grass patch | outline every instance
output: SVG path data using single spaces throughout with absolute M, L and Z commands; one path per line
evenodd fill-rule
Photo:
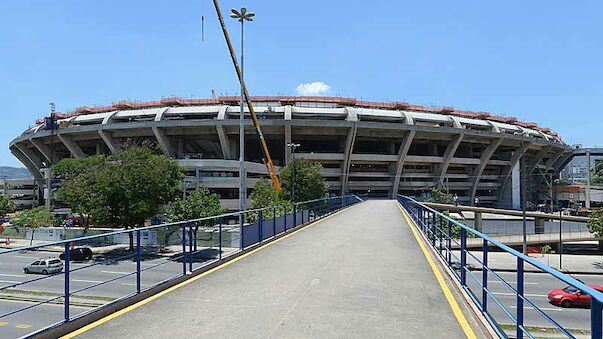
M 538 338 L 550 338 L 545 335 L 565 335 L 565 333 L 555 327 L 533 326 L 523 326 L 528 331 L 534 336 Z M 582 336 L 590 336 L 590 329 L 572 329 L 566 328 L 566 330 L 573 335 Z M 516 325 L 512 324 L 500 324 L 499 326 L 503 331 L 508 332 L 516 332 Z M 552 338 L 558 338 L 558 336 L 553 336 Z

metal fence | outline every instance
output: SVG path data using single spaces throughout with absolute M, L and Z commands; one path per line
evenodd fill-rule
M 525 264 L 530 265 L 549 277 L 565 283 L 591 298 L 590 307 L 590 334 L 592 338 L 602 339 L 602 324 L 603 294 L 572 277 L 562 273 L 503 244 L 498 241 L 406 196 L 398 196 L 398 200 L 414 221 L 417 227 L 442 259 L 448 266 L 475 304 L 492 326 L 500 337 L 506 338 L 508 329 L 500 325 L 506 320 L 512 321 L 515 338 L 532 337 L 541 335 L 525 323 L 524 314 L 528 310 L 539 316 L 555 330 L 551 335 L 556 338 L 560 335 L 575 338 L 570 328 L 562 325 L 534 302 L 532 293 L 525 293 Z M 488 266 L 488 253 L 495 249 L 512 256 L 516 262 L 516 271 L 513 278 L 517 281 L 509 281 Z M 509 306 L 500 300 L 501 293 L 494 293 L 488 277 L 494 278 L 496 283 L 505 287 L 514 300 L 514 305 Z M 482 239 L 483 243 L 481 259 L 467 249 L 468 235 Z M 502 311 L 495 312 L 489 301 Z M 461 233 L 459 237 L 452 236 L 457 232 Z M 469 265 L 468 258 L 476 265 Z
M 280 206 L 229 213 L 217 216 L 119 231 L 0 251 L 0 306 L 0 323 L 21 322 L 27 318 L 37 318 L 37 322 L 26 335 L 32 335 L 73 320 L 177 278 L 184 276 L 234 255 L 248 248 L 262 243 L 336 211 L 366 199 L 356 195 L 332 197 L 297 203 L 287 206 Z M 64 268 L 57 272 L 47 264 L 59 255 Z M 25 301 L 8 305 L 1 302 L 8 299 Z M 43 322 L 31 313 L 43 314 Z M 90 248 L 93 253 L 87 253 L 81 248 Z M 55 306 L 51 312 L 44 307 Z
M 481 232 L 488 235 L 492 236 L 523 235 L 523 221 L 515 219 L 484 219 L 482 222 L 482 227 Z M 563 233 L 590 233 L 587 223 L 583 222 L 569 221 L 562 221 L 561 225 L 559 221 L 545 221 L 543 230 L 541 234 L 546 234 L 553 233 L 558 234 L 560 226 Z M 526 234 L 530 235 L 537 234 L 534 220 L 527 220 L 526 225 Z M 471 228 L 475 228 L 475 220 L 462 220 L 463 224 Z

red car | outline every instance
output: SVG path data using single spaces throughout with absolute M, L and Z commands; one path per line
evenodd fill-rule
M 572 286 L 567 286 L 566 288 L 560 289 L 551 290 L 548 294 L 548 298 L 551 304 L 563 307 L 570 307 L 574 306 L 581 307 L 590 307 L 591 301 L 591 296 L 585 293 L 584 293 Z M 590 287 L 598 291 L 603 292 L 603 286 L 595 285 L 587 285 Z

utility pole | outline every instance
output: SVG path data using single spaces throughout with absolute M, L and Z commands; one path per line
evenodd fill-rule
M 591 204 L 591 155 L 589 150 L 586 151 L 587 163 L 587 169 L 586 192 L 585 207 L 590 210 Z
M 50 105 L 51 112 L 49 122 L 51 133 L 51 147 L 49 163 L 47 167 L 46 176 L 46 194 L 47 194 L 45 204 L 49 209 L 53 210 L 52 191 L 52 176 L 51 167 L 54 163 L 55 143 L 55 133 L 57 121 L 56 120 L 56 105 L 52 102 L 48 105 Z
M 525 173 L 526 170 L 524 157 L 522 155 L 520 162 L 521 162 L 520 177 L 520 188 L 522 200 L 522 221 L 523 219 L 522 228 L 522 233 L 523 237 L 522 242 L 522 251 L 524 255 L 528 255 L 527 246 L 527 226 L 526 205 L 527 203 L 525 182 L 526 178 Z M 524 134 L 522 132 L 521 146 L 523 150 L 524 144 Z
M 248 12 L 246 7 L 241 7 L 240 11 L 231 8 L 231 18 L 238 20 L 241 24 L 241 52 L 240 71 L 241 77 L 240 82 L 241 88 L 240 97 L 239 136 L 239 199 L 239 210 L 242 211 L 246 209 L 246 174 L 244 161 L 245 147 L 244 124 L 244 25 L 245 21 L 252 21 L 256 13 Z

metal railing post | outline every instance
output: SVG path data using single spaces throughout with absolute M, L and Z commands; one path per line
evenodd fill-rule
M 193 230 L 192 223 L 189 223 L 189 272 L 192 272 L 193 270 L 193 258 L 194 254 L 193 245 L 193 240 L 195 240 L 194 241 L 196 245 L 196 239 L 194 239 L 193 238 Z
M 70 319 L 70 247 L 70 243 L 66 242 L 64 247 L 65 251 L 64 260 L 65 261 L 64 268 L 65 272 L 64 277 L 64 319 L 67 323 Z
M 219 231 L 218 240 L 219 244 L 218 248 L 219 252 L 219 260 L 222 260 L 222 232 L 223 218 L 220 218 L 219 221 Z
M 275 238 L 276 234 L 276 207 L 273 207 L 273 235 Z
M 466 245 L 467 231 L 463 228 L 461 228 L 460 234 L 461 246 L 460 250 L 461 250 L 460 254 L 461 258 L 460 268 L 461 270 L 460 275 L 461 273 L 461 282 L 462 286 L 466 286 Z
M 182 237 L 181 235 L 182 241 L 182 253 L 183 275 L 186 275 L 186 256 L 187 258 L 186 251 L 186 226 L 184 223 L 182 226 Z
M 294 202 L 293 204 L 293 227 L 294 229 L 297 225 L 297 206 Z
M 597 300 L 591 297 L 591 338 L 596 339 L 602 339 L 603 331 L 602 321 L 603 311 L 603 304 Z
M 487 313 L 487 299 L 488 295 L 487 291 L 488 287 L 488 269 L 487 271 L 488 263 L 488 241 L 485 239 L 483 239 L 482 258 L 482 311 Z
M 243 250 L 244 248 L 244 224 L 243 226 L 244 220 L 244 215 L 243 217 L 244 212 L 242 211 L 239 212 L 239 216 L 240 224 L 239 222 L 240 232 L 240 250 Z
M 260 244 L 262 243 L 263 233 L 263 210 L 260 210 L 258 213 L 259 217 L 258 224 L 258 243 Z
M 440 256 L 442 256 L 443 250 L 443 234 L 444 230 L 443 225 L 443 219 L 444 219 L 443 215 L 440 215 L 439 222 L 439 228 L 438 232 L 439 240 L 439 250 Z
M 447 247 L 447 257 L 448 265 L 451 265 L 452 261 L 452 252 L 451 254 L 452 248 L 452 228 L 453 224 L 448 220 L 447 221 Z
M 523 329 L 522 329 L 524 322 L 523 302 L 524 286 L 524 263 L 522 258 L 517 257 L 517 294 L 516 303 L 517 311 L 516 318 L 517 322 L 516 333 L 516 338 L 519 339 L 523 338 Z
M 288 217 L 287 210 L 287 206 L 285 205 L 283 206 L 284 210 L 284 231 L 282 232 L 286 233 L 287 229 L 287 221 Z
M 435 212 L 431 212 L 432 220 L 431 220 L 432 238 L 432 244 L 435 248 L 436 242 L 436 234 L 437 236 L 436 229 L 437 229 L 436 224 L 436 214 Z
M 141 234 L 140 230 L 136 230 L 136 289 L 137 293 L 140 293 L 141 289 Z

